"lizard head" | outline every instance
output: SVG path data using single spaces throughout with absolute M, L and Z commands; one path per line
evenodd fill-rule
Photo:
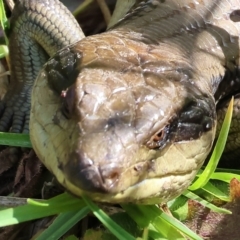
M 196 84 L 190 84 L 190 71 L 181 61 L 177 65 L 175 60 L 167 58 L 163 53 L 157 53 L 146 45 L 120 39 L 116 40 L 107 35 L 102 35 L 98 42 L 87 38 L 57 53 L 44 67 L 40 73 L 33 88 L 30 127 L 30 135 L 33 146 L 40 159 L 66 189 L 76 195 L 87 194 L 96 201 L 154 203 L 168 200 L 178 195 L 188 187 L 210 151 L 215 134 L 216 117 L 214 99 L 199 89 Z

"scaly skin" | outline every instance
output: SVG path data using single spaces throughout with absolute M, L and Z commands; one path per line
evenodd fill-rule
M 135 202 L 148 204 L 167 201 L 180 194 L 188 187 L 210 151 L 215 136 L 216 122 L 216 103 L 227 94 L 239 90 L 238 72 L 240 24 L 238 22 L 238 9 L 240 1 L 226 0 L 199 1 L 187 0 L 178 1 L 168 0 L 150 0 L 136 3 L 126 16 L 115 25 L 106 33 L 86 38 L 66 48 L 55 55 L 42 69 L 35 82 L 32 93 L 30 123 L 30 134 L 33 147 L 40 159 L 66 189 L 78 196 L 85 194 L 97 201 L 114 202 Z
M 0 131 L 7 131 L 11 127 L 11 132 L 29 132 L 29 116 L 31 100 L 31 92 L 33 83 L 36 78 L 39 71 L 45 62 L 59 50 L 82 39 L 84 36 L 76 21 L 69 11 L 61 3 L 55 4 L 55 1 L 37 0 L 21 0 L 17 2 L 11 18 L 11 30 L 9 42 L 11 75 L 11 82 L 9 91 L 0 106 L 2 116 L 0 120 Z

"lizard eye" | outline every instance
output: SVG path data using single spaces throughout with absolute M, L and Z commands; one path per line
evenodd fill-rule
M 169 125 L 166 125 L 166 126 L 154 134 L 147 143 L 148 144 L 146 144 L 148 148 L 153 149 L 159 149 L 163 147 L 165 145 L 169 131 Z

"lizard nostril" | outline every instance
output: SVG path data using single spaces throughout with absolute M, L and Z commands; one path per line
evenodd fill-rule
M 230 15 L 229 14 L 230 19 L 234 22 L 239 22 L 240 20 L 240 9 L 238 9 L 233 11 L 232 11 Z
M 114 164 L 110 164 L 104 167 L 100 167 L 99 170 L 103 180 L 104 184 L 105 185 L 107 189 L 111 189 L 114 185 L 116 185 L 120 177 L 120 172 L 121 172 L 119 167 Z

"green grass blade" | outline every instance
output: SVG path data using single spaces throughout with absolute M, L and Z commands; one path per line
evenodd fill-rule
M 169 228 L 168 237 L 168 239 L 182 239 L 183 237 L 184 236 L 180 235 L 179 231 L 191 238 L 191 239 L 196 240 L 201 240 L 201 239 L 197 234 L 192 231 L 187 227 L 175 218 L 166 214 L 166 213 L 161 210 L 155 206 L 140 206 L 142 209 L 142 207 L 146 208 L 146 211 L 150 211 L 150 207 L 151 207 L 151 211 L 157 212 L 158 214 L 158 216 L 152 221 L 152 225 L 159 231 L 163 230 L 162 229 L 162 227 L 160 223 L 163 222 L 167 223 L 171 228 Z M 172 235 L 173 233 L 173 229 L 174 229 L 176 237 Z M 178 232 L 178 237 L 176 233 L 176 232 Z
M 168 202 L 167 205 L 169 209 L 175 218 L 176 218 L 181 221 L 185 220 L 187 218 L 188 214 L 188 198 L 186 198 L 186 197 L 182 195 Z
M 4 6 L 3 0 L 0 0 L 0 18 L 1 26 L 4 32 L 5 41 L 8 46 L 8 41 L 7 37 L 5 33 L 5 31 L 9 29 L 10 26 L 7 18 L 6 15 L 5 11 Z
M 0 45 L 0 58 L 4 58 L 4 57 L 8 56 L 9 52 L 9 50 L 7 46 L 5 45 Z
M 157 218 L 156 218 L 152 224 L 156 229 L 157 231 L 161 233 L 168 239 L 180 240 L 184 239 L 183 235 L 177 230 L 179 228 L 175 226 L 174 227 L 162 218 L 162 216 Z
M 187 227 L 176 219 L 167 215 L 154 205 L 148 205 L 150 206 L 143 205 L 125 204 L 120 205 L 125 209 L 128 214 L 138 223 L 136 224 L 143 226 L 142 224 L 146 225 L 147 223 L 149 226 L 153 225 L 154 229 L 168 239 L 183 239 L 183 236 L 179 233 L 181 232 L 186 235 L 190 237 L 192 239 L 200 240 L 201 238 Z
M 149 234 L 152 235 L 153 233 L 157 234 L 156 233 L 160 234 L 160 236 L 165 238 L 168 239 L 181 239 L 182 235 L 173 227 L 167 222 L 162 219 L 163 218 L 158 218 L 161 214 L 162 213 L 157 207 L 153 209 L 152 210 L 152 206 L 137 205 L 131 204 L 122 204 L 122 206 L 125 210 L 137 224 L 143 228 L 148 228 L 155 231 L 151 232 L 150 230 Z
M 44 217 L 58 214 L 64 212 L 75 211 L 80 209 L 86 206 L 83 200 L 74 197 L 66 193 L 65 193 L 53 198 L 48 200 L 37 201 L 33 200 L 28 200 L 28 204 L 21 206 L 0 210 L 0 227 L 8 226 L 15 224 Z
M 223 201 L 229 202 L 230 200 L 229 196 L 223 192 L 218 188 L 215 186 L 210 182 L 208 182 L 202 189 L 210 194 Z M 212 175 L 211 178 L 212 180 Z
M 86 196 L 84 196 L 82 197 L 85 202 L 92 211 L 93 213 L 110 232 L 114 235 L 120 240 L 124 240 L 128 239 L 129 240 L 134 240 L 135 238 L 127 232 L 117 224 L 104 212 Z
M 232 116 L 233 106 L 233 102 L 234 102 L 233 98 L 232 98 L 229 104 L 226 115 L 224 119 L 222 127 L 216 144 L 208 164 L 202 173 L 199 177 L 188 189 L 193 191 L 198 189 L 204 186 L 209 180 L 211 176 L 211 175 L 215 170 L 222 154 L 227 140 L 228 133 L 230 128 Z
M 151 216 L 150 212 L 146 215 L 143 213 L 142 213 L 141 209 L 139 209 L 138 205 L 130 204 L 121 204 L 122 207 L 128 214 L 141 228 L 145 228 L 148 227 L 154 217 L 157 215 Z
M 32 148 L 32 145 L 30 139 L 29 134 L 24 134 L 12 133 L 8 133 L 0 132 L 0 145 L 12 146 L 21 147 Z
M 77 16 L 85 10 L 94 0 L 86 0 L 81 4 L 80 5 L 73 13 L 74 16 Z
M 65 233 L 69 230 L 78 222 L 86 216 L 90 211 L 91 210 L 87 207 L 83 207 L 80 211 L 74 211 L 63 213 L 60 214 L 53 222 L 41 235 L 36 238 L 36 240 L 47 240 L 45 239 L 53 240 L 61 238 Z
M 148 239 L 152 239 L 163 240 L 170 240 L 166 238 L 165 239 L 164 235 L 157 231 L 152 225 L 151 223 L 148 228 Z
M 202 240 L 202 238 L 192 231 L 182 223 L 176 219 L 168 215 L 164 212 L 162 212 L 161 217 L 161 219 L 167 222 L 173 226 L 176 229 L 180 231 L 189 237 L 193 240 Z M 156 224 L 154 220 L 153 225 L 156 227 L 157 224 L 158 228 L 160 228 L 160 226 L 156 220 L 156 222 Z M 157 220 L 158 219 L 160 218 L 155 219 Z M 182 238 L 185 239 L 187 238 Z
M 240 169 L 230 169 L 226 168 L 228 169 L 224 168 L 217 168 L 215 172 L 231 173 L 232 173 L 240 175 Z
M 213 211 L 218 213 L 231 214 L 231 211 L 228 210 L 223 208 L 218 207 L 201 198 L 197 195 L 187 190 L 184 190 L 186 191 L 182 194 L 185 196 L 200 203 L 204 206 L 212 210 Z
M 229 183 L 230 183 L 230 181 L 234 178 L 238 179 L 240 182 L 240 175 L 232 173 L 220 172 L 216 172 L 212 174 L 211 179 L 213 179 L 223 181 Z

